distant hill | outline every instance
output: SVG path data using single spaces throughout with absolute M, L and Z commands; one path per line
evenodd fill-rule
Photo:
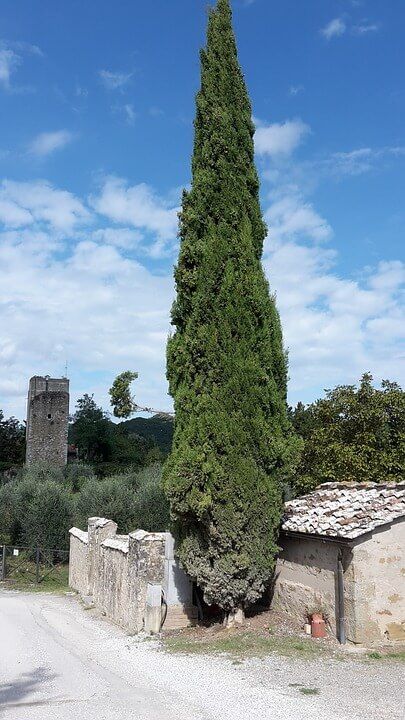
M 140 436 L 155 442 L 165 456 L 171 451 L 173 435 L 174 422 L 172 418 L 159 415 L 155 415 L 149 419 L 138 417 L 119 423 L 126 431 L 134 433 Z

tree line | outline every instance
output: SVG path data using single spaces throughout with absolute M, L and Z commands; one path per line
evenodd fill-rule
M 116 423 L 111 421 L 109 413 L 97 405 L 92 395 L 86 394 L 77 401 L 76 408 L 69 425 L 68 438 L 70 449 L 70 460 L 75 459 L 92 465 L 96 474 L 101 477 L 116 474 L 128 468 L 141 468 L 164 460 L 170 450 L 173 432 L 173 424 L 170 418 L 155 417 L 149 418 L 134 418 L 126 422 Z M 25 426 L 14 417 L 6 418 L 0 409 L 0 480 L 4 480 L 25 462 Z
M 299 403 L 294 407 L 288 407 L 288 415 L 295 432 L 302 440 L 302 447 L 296 465 L 284 484 L 284 496 L 298 496 L 325 482 L 378 482 L 401 481 L 405 473 L 405 393 L 397 382 L 386 380 L 377 388 L 370 373 L 364 373 L 358 385 L 341 385 L 326 391 L 324 397 L 310 404 Z M 69 432 L 70 442 L 77 444 L 80 467 L 91 465 L 93 474 L 100 477 L 138 469 L 164 460 L 171 451 L 174 422 L 169 418 L 136 418 L 117 425 L 110 421 L 107 413 L 96 404 L 93 397 L 85 395 L 79 402 Z M 25 457 L 25 427 L 14 418 L 6 418 L 0 409 L 0 469 L 21 468 Z

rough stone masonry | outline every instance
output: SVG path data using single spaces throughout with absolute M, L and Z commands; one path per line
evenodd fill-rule
M 30 379 L 27 406 L 26 453 L 26 465 L 31 465 L 36 462 L 43 461 L 58 465 L 65 465 L 67 461 L 69 407 L 69 380 L 65 378 L 56 379 L 48 377 L 35 376 Z
M 179 629 L 195 623 L 198 609 L 193 605 L 193 587 L 190 579 L 179 566 L 174 550 L 174 540 L 170 533 L 149 533 L 139 529 L 128 535 L 117 535 L 117 524 L 109 519 L 96 517 L 88 519 L 88 532 L 72 527 L 70 534 L 69 586 L 89 601 L 108 619 L 124 628 L 132 635 L 143 630 L 152 631 L 147 618 L 156 610 L 159 616 L 156 633 L 163 623 L 166 629 Z M 158 605 L 151 606 L 149 598 L 157 593 Z M 162 604 L 166 607 L 166 612 L 162 614 Z

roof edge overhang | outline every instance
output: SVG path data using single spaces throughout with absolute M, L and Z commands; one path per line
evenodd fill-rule
M 345 538 L 337 536 L 332 536 L 322 535 L 314 533 L 305 533 L 296 531 L 286 530 L 281 529 L 281 535 L 298 539 L 311 540 L 317 540 L 328 543 L 339 544 L 346 546 L 352 545 L 360 539 L 358 538 L 363 538 L 365 534 L 362 535 L 355 538 Z
M 372 535 L 376 533 L 382 532 L 391 526 L 405 521 L 405 515 L 399 515 L 399 516 L 377 526 L 362 533 L 354 538 L 346 538 L 339 536 L 324 535 L 313 533 L 307 533 L 296 531 L 281 529 L 281 534 L 291 537 L 308 540 L 309 539 L 313 539 L 326 542 L 345 545 L 345 546 L 354 545 L 367 540 Z

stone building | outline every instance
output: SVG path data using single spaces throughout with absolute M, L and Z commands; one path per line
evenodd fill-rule
M 67 461 L 68 427 L 69 411 L 69 380 L 65 378 L 55 379 L 55 378 L 35 376 L 30 379 L 27 406 L 26 451 L 26 464 L 30 465 L 39 461 L 44 461 L 57 465 L 65 465 Z
M 311 613 L 320 611 L 324 614 L 333 633 L 337 634 L 341 642 L 370 643 L 388 640 L 405 640 L 405 484 L 371 484 L 330 483 L 319 486 L 314 492 L 286 503 L 281 535 L 279 543 L 282 548 L 277 564 L 272 607 L 285 611 L 304 622 Z

